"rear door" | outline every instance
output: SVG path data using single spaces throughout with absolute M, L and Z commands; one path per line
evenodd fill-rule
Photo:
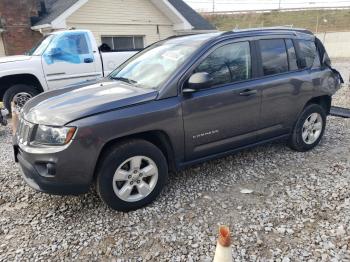
M 66 32 L 59 35 L 54 39 L 45 52 L 42 57 L 42 64 L 44 72 L 49 88 L 50 89 L 54 89 L 61 88 L 67 85 L 72 84 L 86 80 L 90 80 L 95 79 L 100 76 L 100 72 L 96 73 L 96 62 L 89 38 L 88 34 L 85 32 L 73 32 Z
M 259 123 L 259 129 L 258 136 L 259 140 L 267 139 L 289 133 L 300 111 L 307 100 L 307 96 L 312 95 L 314 85 L 319 83 L 313 77 L 314 75 L 308 70 L 301 70 L 296 54 L 297 50 L 297 43 L 295 39 L 282 38 L 261 39 L 257 42 L 260 56 L 259 62 L 261 79 L 259 87 L 262 93 L 262 100 L 261 115 Z M 305 57 L 306 60 L 312 59 L 309 57 Z
M 243 42 L 227 43 L 207 53 L 192 72 L 206 72 L 210 74 L 213 79 L 212 87 L 200 90 L 191 94 L 183 94 L 183 101 L 182 105 L 185 136 L 186 160 L 191 160 L 222 152 L 248 144 L 256 141 L 256 130 L 260 107 L 260 95 L 255 88 L 255 81 L 253 80 L 252 59 L 252 47 L 249 41 L 241 41 Z

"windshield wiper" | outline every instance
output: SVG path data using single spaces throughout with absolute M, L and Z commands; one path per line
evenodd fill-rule
M 133 85 L 137 84 L 137 81 L 130 79 L 122 77 L 110 77 L 114 80 L 116 80 L 128 83 L 132 85 Z

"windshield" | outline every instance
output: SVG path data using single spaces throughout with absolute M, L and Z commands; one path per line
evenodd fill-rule
M 38 44 L 34 46 L 31 50 L 27 52 L 28 55 L 33 56 L 41 56 L 44 52 L 54 37 L 54 35 L 49 35 L 41 39 Z
M 110 74 L 111 79 L 123 81 L 139 87 L 150 89 L 159 89 L 160 85 L 166 81 L 195 51 L 198 47 L 197 45 L 182 43 L 179 41 L 169 41 L 160 43 L 154 45 L 140 53 Z

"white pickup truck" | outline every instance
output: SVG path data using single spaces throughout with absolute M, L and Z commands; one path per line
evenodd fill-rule
M 15 56 L 11 56 L 0 58 L 0 101 L 3 101 L 6 108 L 10 109 L 10 105 L 12 101 L 16 101 L 19 107 L 23 106 L 25 102 L 34 96 L 42 92 L 55 89 L 86 80 L 91 80 L 102 77 L 108 74 L 137 52 L 135 51 L 129 51 L 107 52 L 100 51 L 92 33 L 86 30 L 71 30 L 67 31 L 59 31 L 51 33 L 44 37 L 40 43 L 25 55 Z

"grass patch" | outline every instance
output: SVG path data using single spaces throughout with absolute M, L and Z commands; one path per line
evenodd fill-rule
M 350 9 L 346 9 L 344 10 L 314 10 L 292 11 L 274 11 L 266 13 L 256 13 L 236 14 L 206 15 L 206 18 L 220 30 L 225 31 L 229 31 L 237 28 L 242 29 L 247 28 L 291 25 L 294 27 L 305 28 L 315 32 L 350 31 Z

